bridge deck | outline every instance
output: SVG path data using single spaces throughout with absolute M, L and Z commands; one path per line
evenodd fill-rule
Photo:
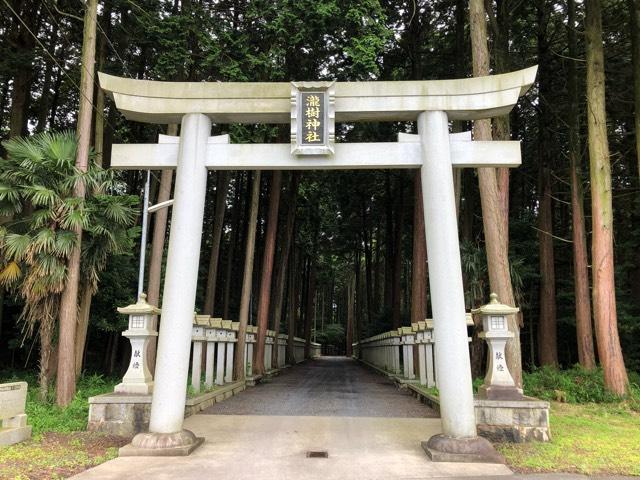
M 498 480 L 511 472 L 506 466 L 495 464 L 445 463 L 430 462 L 421 447 L 420 442 L 441 431 L 440 421 L 433 411 L 387 380 L 349 359 L 328 357 L 304 363 L 286 370 L 270 382 L 258 385 L 185 420 L 185 427 L 206 438 L 204 444 L 188 457 L 119 457 L 73 477 L 84 480 L 199 480 L 205 478 L 243 480 L 367 480 L 453 478 L 472 477 Z M 326 452 L 328 458 L 308 458 L 309 452 Z
M 342 357 L 323 357 L 285 370 L 272 379 L 213 406 L 200 413 L 207 414 L 244 415 L 326 416 L 417 418 L 434 417 L 438 416 L 434 410 L 422 404 L 407 391 L 398 389 L 388 380 L 364 367 L 353 359 Z

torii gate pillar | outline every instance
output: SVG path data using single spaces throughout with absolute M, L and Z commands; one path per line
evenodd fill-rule
M 427 111 L 418 115 L 418 133 L 421 145 L 422 166 L 421 173 L 425 225 L 431 225 L 425 230 L 426 235 L 434 329 L 437 376 L 439 382 L 440 408 L 443 433 L 421 443 L 425 451 L 432 460 L 443 461 L 492 461 L 500 463 L 501 459 L 489 441 L 477 435 L 473 395 L 469 387 L 472 383 L 467 336 L 461 262 L 459 247 L 452 164 L 451 160 L 447 114 L 442 111 Z
M 196 437 L 191 431 L 183 429 L 183 424 L 192 329 L 198 274 L 199 256 L 203 224 L 206 193 L 207 171 L 205 164 L 206 151 L 212 124 L 208 116 L 197 113 L 185 114 L 182 119 L 175 187 L 165 278 L 155 376 L 156 380 L 152 398 L 149 432 L 136 435 L 130 444 L 120 450 L 120 456 L 151 455 L 187 455 L 201 444 L 204 439 Z

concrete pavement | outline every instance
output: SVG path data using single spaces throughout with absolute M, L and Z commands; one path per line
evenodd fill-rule
M 503 465 L 487 464 L 434 463 L 429 461 L 419 443 L 440 432 L 440 421 L 433 411 L 385 379 L 349 359 L 332 359 L 328 358 L 310 362 L 288 369 L 268 383 L 255 387 L 210 408 L 205 413 L 186 418 L 184 427 L 206 438 L 204 445 L 188 457 L 124 457 L 115 459 L 74 477 L 81 480 L 204 479 L 244 480 L 249 479 L 308 480 L 414 479 L 475 476 L 480 477 L 510 475 L 511 471 Z M 326 452 L 327 458 L 308 458 L 309 452 Z
M 344 357 L 322 357 L 316 360 L 305 362 L 294 367 L 285 369 L 277 376 L 221 403 L 218 403 L 201 413 L 207 414 L 260 415 L 327 416 L 428 418 L 438 418 L 437 412 L 416 400 L 408 390 L 400 390 L 388 379 L 364 367 L 355 360 Z

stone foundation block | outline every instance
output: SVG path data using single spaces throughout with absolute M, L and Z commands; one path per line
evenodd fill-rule
M 522 401 L 476 399 L 475 406 L 476 420 L 479 434 L 493 441 L 520 443 L 534 441 L 549 441 L 551 437 L 549 421 L 549 403 L 526 396 Z
M 89 398 L 89 408 L 88 431 L 98 431 L 126 437 L 132 437 L 139 433 L 148 431 L 151 407 L 152 395 L 144 395 L 112 393 Z M 185 407 L 185 417 L 193 415 L 244 390 L 246 384 L 242 381 L 217 387 L 212 391 L 187 399 Z
M 11 445 L 27 440 L 31 438 L 32 430 L 32 426 L 26 425 L 25 426 L 8 428 L 0 428 L 0 446 L 6 446 Z

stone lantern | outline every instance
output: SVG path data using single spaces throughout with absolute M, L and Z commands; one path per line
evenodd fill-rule
M 472 313 L 481 315 L 483 330 L 479 337 L 486 339 L 489 348 L 487 372 L 484 380 L 484 384 L 479 388 L 478 397 L 487 399 L 518 400 L 523 398 L 523 392 L 516 385 L 507 367 L 505 351 L 506 342 L 515 335 L 508 329 L 507 316 L 517 313 L 520 309 L 502 304 L 498 301 L 497 294 L 493 293 L 490 296 L 490 303 L 472 311 Z
M 151 394 L 153 390 L 153 379 L 147 364 L 147 348 L 151 338 L 159 335 L 155 329 L 155 317 L 161 313 L 160 309 L 148 304 L 146 300 L 146 294 L 141 293 L 137 303 L 117 309 L 119 313 L 129 315 L 128 329 L 121 334 L 130 340 L 131 346 L 131 360 L 127 371 L 121 383 L 115 386 L 114 392 L 119 393 L 144 394 Z

